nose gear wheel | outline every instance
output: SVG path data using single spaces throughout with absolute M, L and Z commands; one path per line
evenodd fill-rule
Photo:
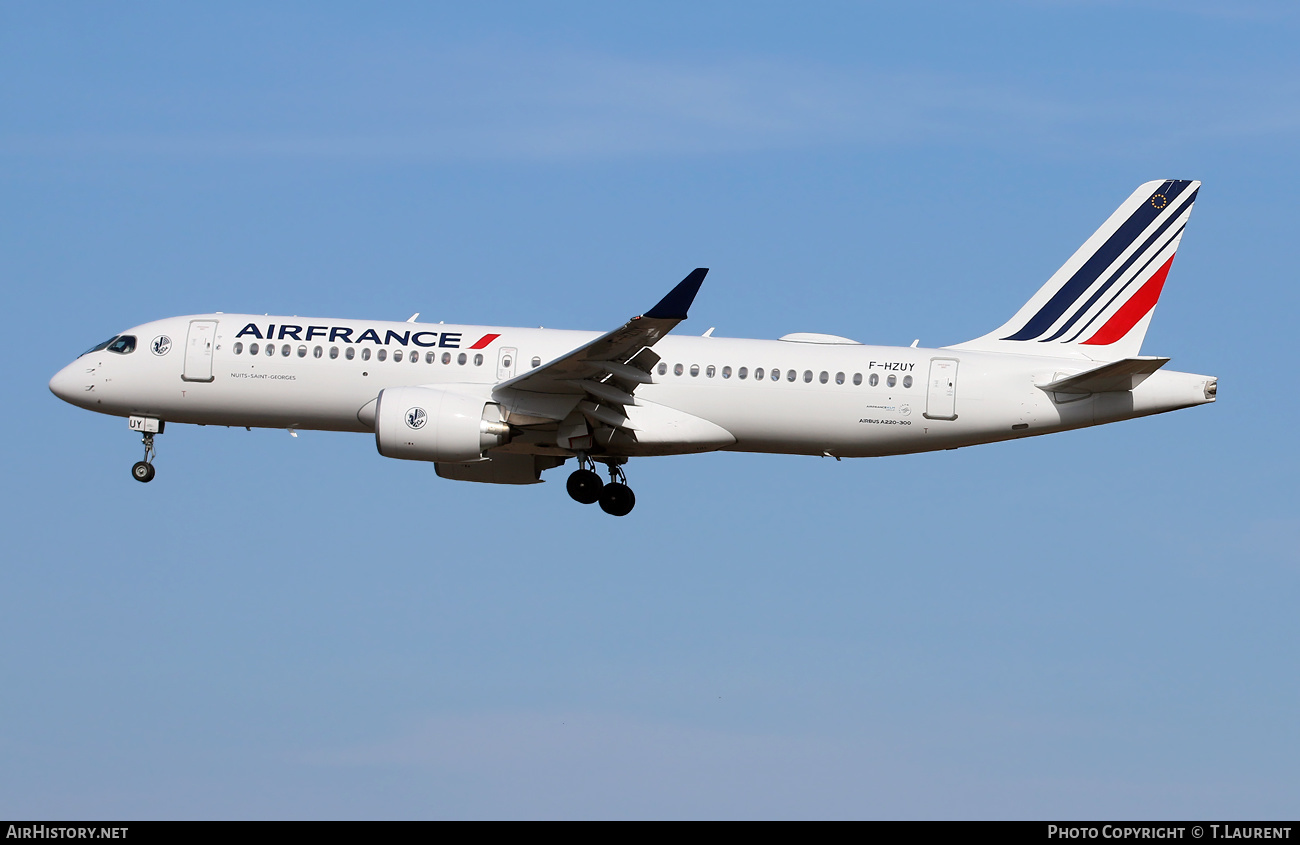
M 144 459 L 135 463 L 131 471 L 133 479 L 146 484 L 155 477 L 156 472 L 152 462 L 155 455 L 154 433 L 145 433 L 142 437 L 142 442 L 145 448 Z

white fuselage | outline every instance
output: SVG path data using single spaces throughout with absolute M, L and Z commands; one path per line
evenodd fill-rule
M 921 452 L 1024 437 L 1168 411 L 1214 401 L 1213 377 L 1158 370 L 1131 391 L 1068 396 L 1047 393 L 1037 386 L 1097 366 L 1093 361 L 963 350 L 884 347 L 847 343 L 670 336 L 654 345 L 661 362 L 635 394 L 637 402 L 665 407 L 709 422 L 729 433 L 735 442 L 709 444 L 710 449 L 855 457 Z M 493 387 L 600 337 L 598 332 L 216 314 L 158 320 L 127 331 L 138 343 L 128 355 L 103 349 L 82 355 L 53 378 L 50 389 L 72 404 L 107 414 L 193 424 L 372 432 L 373 406 L 380 391 L 391 387 L 460 385 L 511 408 L 510 397 L 493 396 Z M 567 452 L 542 437 L 516 439 L 508 451 L 563 455 Z M 651 450 L 623 450 L 627 455 L 704 451 L 699 443 L 672 444 L 671 438 Z M 193 325 L 209 324 L 208 349 L 195 351 Z

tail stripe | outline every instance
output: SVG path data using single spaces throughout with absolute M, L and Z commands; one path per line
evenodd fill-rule
M 1167 208 L 1191 182 L 1169 180 L 1162 184 L 1159 192 L 1167 198 L 1167 204 L 1158 208 L 1152 202 L 1142 202 L 1132 214 L 1074 274 L 1026 324 L 1023 328 L 1002 340 L 1031 340 L 1039 337 L 1055 323 L 1119 257 L 1146 229 L 1153 221 L 1166 212 Z
M 1123 285 L 1111 297 L 1104 306 L 1096 311 L 1065 343 L 1074 343 L 1081 336 L 1103 315 L 1111 308 L 1115 301 L 1121 298 L 1137 279 L 1141 278 L 1153 262 L 1157 260 L 1168 246 L 1177 241 L 1186 227 L 1186 222 L 1174 232 L 1171 237 L 1156 250 L 1152 251 L 1143 266 Z
M 1147 255 L 1146 263 L 1121 288 L 1121 292 L 1128 287 L 1134 279 L 1142 274 L 1147 266 L 1172 242 L 1178 238 L 1186 224 L 1178 227 L 1177 231 L 1154 251 L 1149 251 L 1152 244 L 1172 225 L 1182 217 L 1185 212 L 1195 200 L 1197 192 L 1193 192 L 1168 219 L 1164 221 L 1141 246 L 1123 264 L 1105 283 L 1099 287 L 1083 306 L 1078 309 L 1051 337 L 1046 338 L 1043 342 L 1053 341 L 1061 337 L 1078 321 L 1089 312 L 1092 307 L 1137 260 Z M 1075 336 L 1086 330 L 1086 324 Z M 1095 313 L 1090 323 L 1097 318 Z M 1072 338 L 1067 342 L 1074 342 Z
M 1081 343 L 1088 345 L 1107 345 L 1122 338 L 1144 317 L 1153 309 L 1158 299 L 1174 257 L 1172 254 L 1154 275 L 1105 323 L 1097 333 Z

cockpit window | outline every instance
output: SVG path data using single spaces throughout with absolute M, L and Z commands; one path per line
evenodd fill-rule
M 134 351 L 136 344 L 136 336 L 124 335 L 116 338 L 107 345 L 107 351 L 113 352 L 119 354 L 128 354 Z
M 89 349 L 81 354 L 84 355 L 103 350 L 116 340 L 119 338 L 115 336 Z

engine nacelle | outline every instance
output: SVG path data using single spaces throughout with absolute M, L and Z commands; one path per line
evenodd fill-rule
M 377 447 L 381 455 L 392 458 L 452 463 L 480 461 L 487 450 L 506 444 L 510 438 L 509 426 L 504 422 L 500 406 L 473 395 L 445 389 L 424 387 L 395 387 L 381 391 L 377 400 L 375 427 Z

